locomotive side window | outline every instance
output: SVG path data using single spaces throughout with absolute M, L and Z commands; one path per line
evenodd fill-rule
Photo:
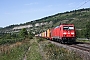
M 63 30 L 74 30 L 74 27 L 72 26 L 63 26 Z

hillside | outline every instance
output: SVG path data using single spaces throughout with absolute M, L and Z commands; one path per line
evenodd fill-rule
M 87 9 L 81 9 L 77 10 L 69 11 L 62 13 L 57 13 L 57 14 L 46 17 L 32 21 L 24 23 L 24 24 L 15 25 L 11 25 L 4 28 L 0 28 L 0 32 L 11 32 L 22 29 L 23 28 L 27 28 L 29 32 L 30 31 L 31 31 L 35 33 L 39 33 L 46 30 L 46 29 L 50 28 L 55 27 L 63 23 L 65 23 L 74 24 L 77 30 L 78 29 L 85 29 L 87 22 L 90 21 L 90 16 L 89 18 L 90 14 L 90 8 L 85 8 Z

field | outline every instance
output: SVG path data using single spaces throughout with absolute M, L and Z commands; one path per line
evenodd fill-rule
M 0 60 L 83 60 L 73 52 L 71 52 L 65 49 L 66 48 L 59 47 L 53 44 L 52 44 L 47 40 L 42 38 L 38 38 L 34 37 L 33 39 L 26 39 L 20 42 L 12 43 L 14 44 L 9 44 L 1 45 L 0 48 L 1 49 L 4 51 L 0 51 Z

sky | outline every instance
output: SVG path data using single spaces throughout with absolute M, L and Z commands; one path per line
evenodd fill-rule
M 58 13 L 63 13 L 63 12 L 75 10 L 85 8 L 90 8 L 90 0 L 0 0 L 0 27 L 4 27 L 15 24 L 19 24 L 28 22 L 39 19 L 49 16 L 54 15 Z

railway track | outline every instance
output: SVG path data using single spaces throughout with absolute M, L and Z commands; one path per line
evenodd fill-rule
M 85 51 L 90 52 L 90 47 L 83 46 L 79 45 L 70 45 L 70 47 L 72 47 Z
M 80 42 L 75 42 L 77 43 L 71 45 L 65 44 L 67 45 L 74 48 L 79 49 L 83 51 L 85 51 L 90 52 L 90 43 Z

